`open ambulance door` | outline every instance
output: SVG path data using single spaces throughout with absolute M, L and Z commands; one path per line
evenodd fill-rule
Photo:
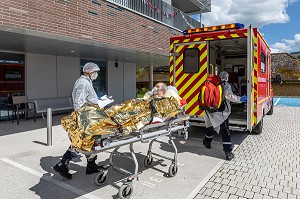
M 170 84 L 176 87 L 179 93 L 180 97 L 186 100 L 187 104 L 185 108 L 185 113 L 190 115 L 199 116 L 204 114 L 202 109 L 201 111 L 198 106 L 198 101 L 199 87 L 203 84 L 207 77 L 208 60 L 208 42 L 204 41 L 195 41 L 198 39 L 185 39 L 182 44 L 175 40 L 171 46 L 171 50 L 172 54 L 170 58 Z
M 254 52 L 255 48 L 254 43 L 254 33 L 253 29 L 250 24 L 249 28 L 248 26 L 247 49 L 247 99 L 248 97 L 247 104 L 247 130 L 251 132 L 253 128 L 254 124 L 254 117 L 253 119 L 254 111 L 254 86 L 253 82 L 254 72 Z

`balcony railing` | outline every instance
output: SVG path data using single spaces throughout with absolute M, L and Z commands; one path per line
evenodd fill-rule
M 200 27 L 201 27 L 201 23 L 197 21 L 181 11 L 174 7 L 166 3 L 161 0 L 106 0 L 109 2 L 128 9 L 160 22 L 167 25 L 175 28 L 182 31 L 183 30 L 191 28 Z

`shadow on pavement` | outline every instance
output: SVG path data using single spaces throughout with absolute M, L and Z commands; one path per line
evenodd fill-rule
M 69 169 L 77 172 L 73 174 L 72 180 L 62 178 L 59 174 L 55 172 L 52 168 L 56 163 L 60 161 L 61 156 L 47 156 L 40 159 L 40 165 L 43 170 L 47 172 L 39 181 L 36 185 L 30 188 L 31 192 L 32 191 L 42 199 L 55 198 L 73 199 L 78 197 L 78 195 L 57 185 L 51 183 L 51 187 L 49 190 L 49 183 L 45 179 L 45 175 L 48 178 L 53 178 L 59 181 L 80 189 L 87 193 L 90 193 L 103 187 L 109 186 L 115 189 L 111 194 L 116 194 L 111 197 L 117 199 L 118 197 L 118 191 L 120 187 L 125 181 L 125 176 L 115 171 L 110 167 L 108 171 L 106 183 L 102 186 L 97 186 L 94 182 L 94 178 L 95 174 L 91 174 L 89 175 L 85 174 L 86 168 L 86 160 L 85 156 L 80 156 L 72 160 L 69 165 Z M 125 157 L 117 156 L 114 159 L 114 165 L 122 165 L 122 168 L 127 170 L 133 173 L 134 167 L 133 168 L 134 163 L 129 160 L 124 158 Z M 160 161 L 155 161 L 151 166 L 152 170 L 153 168 L 157 171 L 164 173 L 164 177 L 167 175 L 168 167 L 170 165 L 165 165 Z M 139 166 L 139 174 L 150 168 L 148 168 L 143 166 L 143 162 L 145 157 L 146 156 L 139 153 L 135 153 L 137 158 Z M 153 167 L 158 165 L 162 165 L 166 170 L 161 170 Z M 99 162 L 99 165 L 103 165 L 108 163 L 108 160 Z M 77 163 L 82 161 L 81 166 Z M 98 197 L 103 198 L 101 195 L 97 195 Z
M 183 152 L 193 153 L 206 156 L 222 159 L 226 158 L 225 157 L 223 150 L 222 142 L 222 138 L 220 134 L 215 133 L 214 136 L 212 143 L 212 148 L 208 149 L 203 145 L 202 141 L 205 135 L 205 133 L 206 129 L 201 127 L 190 127 L 188 130 L 189 134 L 189 138 L 186 140 L 180 137 L 176 137 L 174 140 L 176 147 L 177 145 L 178 153 L 185 153 Z M 231 134 L 231 138 L 233 145 L 240 145 L 243 141 L 248 135 L 248 133 L 244 132 L 232 131 Z M 173 148 L 167 143 L 165 144 L 161 144 L 160 149 L 166 151 L 172 152 Z
M 18 126 L 16 121 L 15 120 L 13 124 L 11 121 L 6 121 L 0 122 L 0 136 L 10 135 L 13 134 L 40 129 L 45 128 L 47 127 L 46 120 L 44 121 L 42 117 L 38 117 L 35 123 L 32 118 L 25 120 L 21 119 L 19 124 Z M 56 126 L 61 124 L 61 119 L 67 114 L 57 114 L 59 115 L 54 115 L 52 119 L 53 126 Z

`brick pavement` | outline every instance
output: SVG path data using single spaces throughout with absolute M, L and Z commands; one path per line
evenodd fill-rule
M 235 151 L 235 157 L 231 162 L 226 161 L 200 191 L 194 199 L 209 198 L 222 198 L 226 199 L 249 198 L 259 199 L 262 198 L 281 198 L 285 199 L 300 198 L 300 165 L 299 161 L 300 147 L 300 137 L 299 133 L 300 125 L 300 108 L 288 107 L 275 107 L 273 116 L 265 116 L 264 121 L 263 133 L 260 135 L 248 135 L 241 145 Z

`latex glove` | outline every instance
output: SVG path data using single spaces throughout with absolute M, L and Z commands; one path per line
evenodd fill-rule
M 246 102 L 247 100 L 247 96 L 245 95 L 243 95 L 240 99 L 241 102 Z

